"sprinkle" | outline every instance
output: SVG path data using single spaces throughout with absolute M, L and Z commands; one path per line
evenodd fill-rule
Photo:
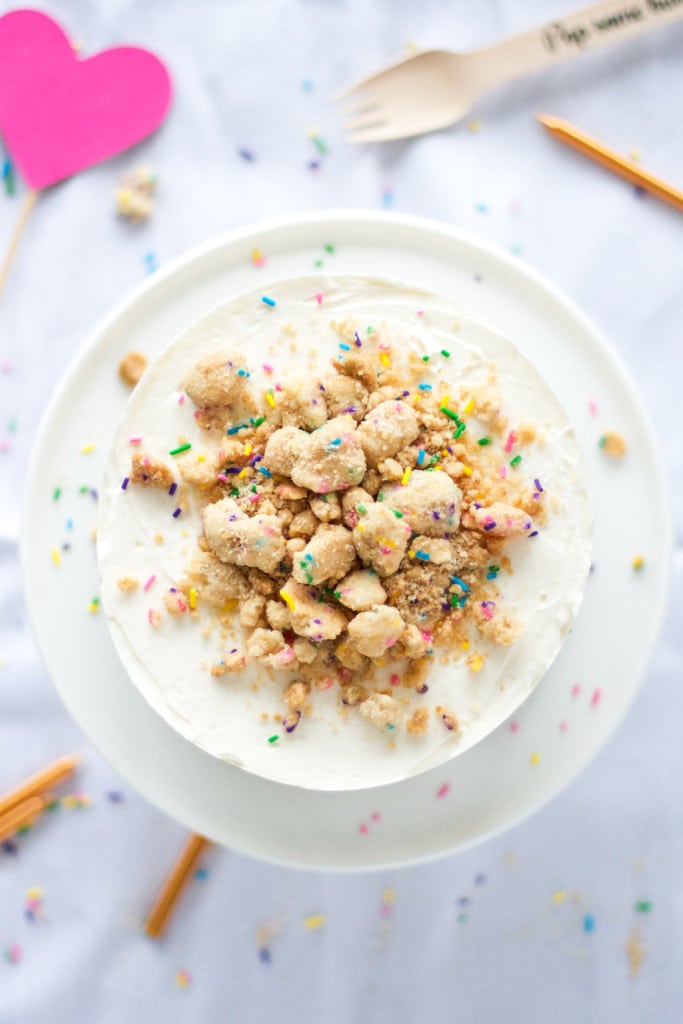
M 640 555 L 636 555 L 632 561 L 632 567 L 634 571 L 638 571 L 642 570 L 645 564 L 644 556 Z
M 273 394 L 269 390 L 265 396 L 266 401 L 271 408 L 274 408 L 276 403 Z
M 379 357 L 380 363 L 384 366 L 390 366 L 390 358 L 385 352 L 381 352 Z
M 428 355 L 423 355 L 422 358 L 423 361 L 427 362 L 430 360 L 430 356 Z
M 94 597 L 91 601 L 88 606 L 88 610 L 91 614 L 95 614 L 99 612 L 100 608 L 100 601 L 98 597 Z
M 309 132 L 309 137 L 316 148 L 321 155 L 325 155 L 329 152 L 329 148 L 322 138 L 319 137 L 316 132 Z
M 325 917 L 321 914 L 316 914 L 308 917 L 304 919 L 303 924 L 306 929 L 313 930 L 319 930 L 325 923 Z
M 122 482 L 121 487 L 122 490 L 126 490 L 129 483 L 129 477 L 125 477 Z
M 22 950 L 18 943 L 12 943 L 4 952 L 4 956 L 7 961 L 12 964 L 17 964 L 21 961 L 22 955 Z
M 347 343 L 340 342 L 338 347 L 345 351 L 350 351 L 350 347 Z
M 400 510 L 393 509 L 391 510 L 396 517 L 397 518 L 403 518 L 403 514 Z
M 258 248 L 253 248 L 251 255 L 251 261 L 254 266 L 260 267 L 265 264 L 265 258 L 262 253 Z
M 284 590 L 280 590 L 280 595 L 283 600 L 286 604 L 290 611 L 294 611 L 296 606 L 293 597 L 290 593 L 283 589 Z
M 412 473 L 410 468 L 406 468 L 403 474 L 401 479 L 401 483 L 403 486 L 407 485 L 411 477 Z
M 450 358 L 451 354 L 448 350 L 442 349 L 441 351 L 440 349 L 440 354 L 445 358 Z
M 189 972 L 185 969 L 181 969 L 176 972 L 175 979 L 177 986 L 183 988 L 187 988 L 191 984 L 192 978 Z
M 415 555 L 419 560 L 426 561 L 430 561 L 430 555 L 426 552 L 422 550 L 416 550 Z
M 52 560 L 55 566 L 59 567 L 61 563 L 61 558 L 60 553 L 57 547 L 53 547 L 51 550 L 51 554 Z
M 483 665 L 483 657 L 479 654 L 475 654 L 469 662 L 468 666 L 472 672 L 478 672 L 482 669 Z
M 340 446 L 342 442 L 342 438 L 335 438 L 337 439 L 333 439 L 330 443 L 330 447 L 336 447 Z
M 640 913 L 649 913 L 652 909 L 652 903 L 649 901 L 637 901 L 634 907 L 635 912 Z
M 442 405 L 440 407 L 440 411 L 449 418 L 459 423 L 459 418 L 457 414 L 453 411 Z
M 161 621 L 161 615 L 159 611 L 151 608 L 148 611 L 148 621 L 151 626 L 156 628 L 160 625 Z
M 177 508 L 176 508 L 172 514 L 173 518 L 178 518 L 181 514 L 181 508 L 179 507 Z
M 95 449 L 95 444 L 91 443 L 84 445 L 81 449 L 81 454 L 85 454 L 84 455 L 92 453 Z
M 275 734 L 269 737 L 268 738 L 268 744 L 272 744 L 278 741 L 279 737 L 279 735 Z
M 261 302 L 270 307 L 276 307 L 276 301 L 268 296 L 262 296 Z
M 62 488 L 60 487 L 56 487 L 53 492 L 53 501 L 57 501 L 59 498 L 62 492 Z
M 393 687 L 394 686 L 398 685 L 400 681 L 400 676 L 396 673 L 392 673 L 390 677 L 390 683 Z
M 589 400 L 588 406 L 590 414 L 593 416 L 597 416 L 598 412 L 598 408 L 597 403 L 593 400 Z
M 533 538 L 539 535 L 537 530 L 535 530 L 529 534 L 529 539 Z
M 470 588 L 466 583 L 456 576 L 452 576 L 451 581 L 460 587 L 463 591 L 467 592 Z
M 551 901 L 555 904 L 560 904 L 565 902 L 567 898 L 567 892 L 564 890 L 559 890 L 552 894 Z
M 477 444 L 482 447 L 491 444 L 491 439 L 488 437 L 481 437 L 483 438 L 478 439 Z
M 586 913 L 583 918 L 583 929 L 585 933 L 592 933 L 595 929 L 596 923 L 594 915 L 590 913 Z
M 467 428 L 465 423 L 461 423 L 453 434 L 453 439 L 458 439 L 465 431 Z
M 538 493 L 544 493 L 544 489 L 541 484 L 538 478 L 534 478 L 534 485 Z
M 446 782 L 441 785 L 437 791 L 436 795 L 437 799 L 443 799 L 450 792 L 451 788 L 451 784 Z
M 518 466 L 521 463 L 522 459 L 521 455 L 517 455 L 510 461 L 509 465 L 514 468 Z
M 469 415 L 473 411 L 474 407 L 474 401 L 473 397 L 469 397 L 462 410 L 464 415 Z
M 174 456 L 182 453 L 191 449 L 192 444 L 188 442 L 181 445 L 169 451 L 169 456 Z
M 471 467 L 465 465 L 463 468 L 463 475 L 467 477 L 471 476 L 473 471 Z
M 261 425 L 265 420 L 265 416 L 259 416 L 258 418 L 249 420 L 251 421 L 252 426 L 257 427 Z
M 143 591 L 149 591 L 156 579 L 156 575 L 151 575 L 143 586 Z
M 430 391 L 432 390 L 432 386 L 433 385 L 424 383 L 418 385 L 418 389 L 424 391 Z
M 257 471 L 267 478 L 272 478 L 272 473 L 266 467 L 258 466 Z
M 593 693 L 591 697 L 591 701 L 590 702 L 593 707 L 597 706 L 601 699 L 602 695 L 602 691 L 598 688 L 596 688 Z
M 531 756 L 530 760 L 532 765 L 537 765 L 540 761 L 540 754 L 539 754 L 535 752 Z
M 191 610 L 196 609 L 197 599 L 197 591 L 195 588 L 191 588 L 189 592 L 189 606 Z

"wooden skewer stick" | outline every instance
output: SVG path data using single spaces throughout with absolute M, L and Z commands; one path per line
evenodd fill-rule
M 0 295 L 3 290 L 15 255 L 23 232 L 29 217 L 37 200 L 39 194 L 39 190 L 31 190 L 26 193 L 21 209 L 18 221 L 11 237 L 5 257 L 0 270 Z
M 72 755 L 67 755 L 60 758 L 23 782 L 0 798 L 0 821 L 11 810 L 31 797 L 37 796 L 43 793 L 48 789 L 59 784 L 71 775 L 79 762 L 78 758 Z
M 609 149 L 597 140 L 587 135 L 571 124 L 555 116 L 538 114 L 536 118 L 551 135 L 618 176 L 641 188 L 680 211 L 683 211 L 683 193 L 672 186 L 641 168 L 634 162 Z
M 199 857 L 206 847 L 210 845 L 209 840 L 197 834 L 191 834 L 177 861 L 165 881 L 149 914 L 145 923 L 145 931 L 151 938 L 157 938 L 162 935 L 166 928 L 179 897 L 194 868 Z
M 0 818 L 0 841 L 3 841 L 13 835 L 21 828 L 31 824 L 42 814 L 50 799 L 48 796 L 33 796 L 14 807 Z

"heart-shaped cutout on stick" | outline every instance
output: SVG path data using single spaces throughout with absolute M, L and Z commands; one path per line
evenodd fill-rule
M 85 59 L 79 58 L 66 34 L 53 19 L 36 10 L 17 10 L 0 17 L 0 134 L 16 166 L 32 190 L 43 189 L 123 151 L 144 139 L 162 124 L 171 100 L 170 74 L 158 57 L 144 49 L 126 46 L 109 49 Z

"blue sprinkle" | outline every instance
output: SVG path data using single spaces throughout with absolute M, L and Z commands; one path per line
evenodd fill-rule
M 340 342 L 338 347 L 346 351 L 350 351 L 350 346 L 347 344 Z
M 594 916 L 590 913 L 586 913 L 583 918 L 583 928 L 584 932 L 589 933 L 595 930 L 595 926 L 596 924 Z
M 430 556 L 428 553 L 421 550 L 414 552 L 417 559 L 424 561 L 430 561 Z
M 459 588 L 466 592 L 470 589 L 466 583 L 456 576 L 452 576 L 450 581 L 461 587 Z
M 427 391 L 431 391 L 432 389 L 432 385 L 428 384 L 419 384 L 418 387 L 420 390 Z
M 492 580 L 497 578 L 497 573 L 490 572 L 486 574 L 486 579 L 488 580 Z
M 270 478 L 272 477 L 272 474 L 267 468 L 260 466 L 258 468 L 257 466 L 257 471 L 265 476 L 265 477 Z
M 271 307 L 277 306 L 276 305 L 276 301 L 273 299 L 267 296 L 262 296 L 262 302 L 267 305 Z
M 420 466 L 423 464 L 425 457 L 425 453 L 424 449 L 421 448 L 418 453 L 417 460 L 417 465 Z
M 248 376 L 248 375 L 247 371 L 242 368 L 241 368 L 237 370 L 238 376 L 243 377 Z

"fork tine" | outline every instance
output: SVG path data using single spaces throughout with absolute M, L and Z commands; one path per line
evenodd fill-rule
M 374 128 L 378 128 L 384 125 L 385 120 L 379 109 L 370 113 L 353 119 L 344 124 L 344 130 L 347 132 L 360 132 Z
M 369 85 L 370 85 L 377 76 L 374 72 L 373 74 L 357 80 L 335 93 L 332 97 L 333 102 L 339 102 L 361 92 Z
M 398 130 L 390 124 L 378 122 L 373 125 L 368 125 L 365 129 L 357 128 L 345 136 L 345 142 L 352 144 L 361 144 L 395 140 L 396 139 L 409 137 L 415 134 L 420 134 L 419 130 L 415 132 L 407 132 L 404 130 Z

